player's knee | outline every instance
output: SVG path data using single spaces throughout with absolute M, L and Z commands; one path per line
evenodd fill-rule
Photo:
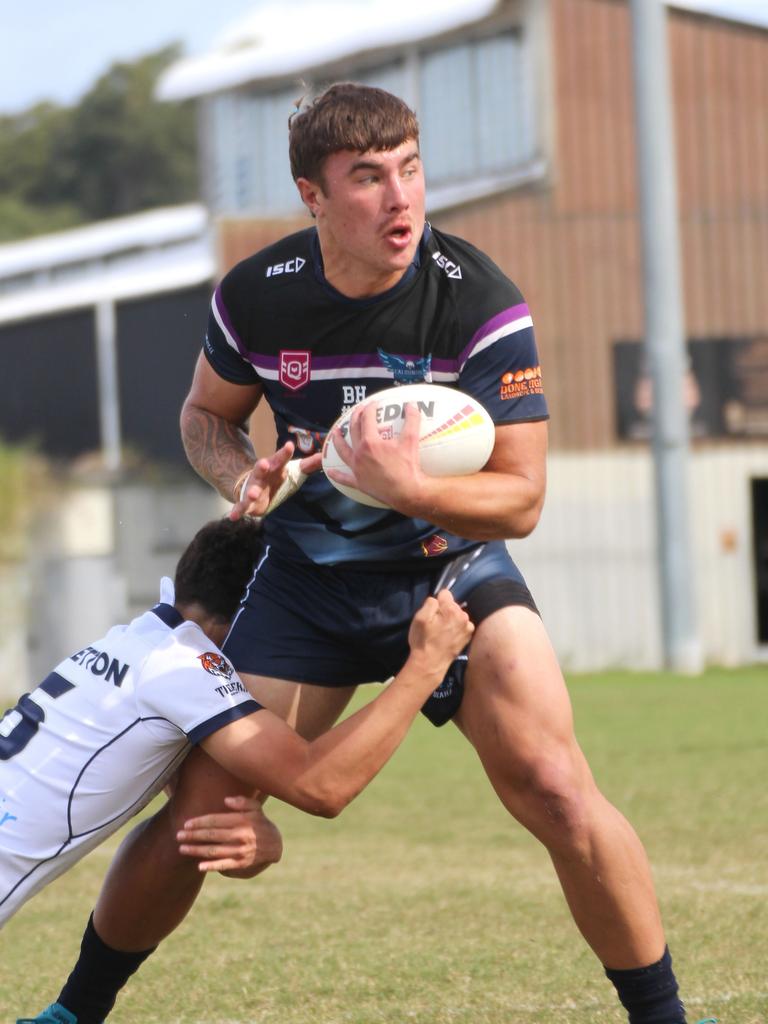
M 596 793 L 590 774 L 586 773 L 568 757 L 539 756 L 528 764 L 518 791 L 522 820 L 547 847 L 573 851 L 589 845 L 593 798 Z

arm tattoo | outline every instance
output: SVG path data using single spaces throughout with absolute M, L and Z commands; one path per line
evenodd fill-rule
M 198 474 L 215 488 L 228 501 L 232 501 L 235 482 L 242 473 L 254 464 L 257 456 L 246 432 L 225 419 L 194 406 L 185 408 L 181 425 L 182 440 L 189 462 Z

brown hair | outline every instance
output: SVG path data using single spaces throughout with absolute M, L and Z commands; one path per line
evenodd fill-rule
M 289 153 L 291 169 L 294 181 L 301 177 L 322 184 L 323 163 L 327 157 L 343 150 L 359 152 L 393 150 L 410 138 L 418 142 L 419 130 L 416 114 L 401 99 L 382 89 L 349 82 L 333 84 L 324 92 L 302 108 L 299 103 L 296 110 L 289 119 Z

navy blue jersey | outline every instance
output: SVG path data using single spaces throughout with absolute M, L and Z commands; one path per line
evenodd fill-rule
M 497 425 L 548 418 L 530 313 L 518 289 L 489 258 L 467 242 L 426 226 L 415 262 L 392 290 L 370 298 L 350 300 L 325 281 L 316 229 L 310 228 L 285 238 L 238 264 L 227 274 L 214 294 L 204 350 L 213 369 L 228 382 L 260 385 L 275 417 L 279 445 L 291 439 L 302 457 L 318 450 L 338 415 L 362 399 L 393 385 L 425 381 L 456 387 L 481 401 Z M 315 473 L 295 495 L 264 520 L 265 540 L 285 556 L 321 563 L 382 562 L 404 565 L 436 556 L 451 557 L 473 543 L 391 510 L 368 508 L 340 494 L 321 473 Z

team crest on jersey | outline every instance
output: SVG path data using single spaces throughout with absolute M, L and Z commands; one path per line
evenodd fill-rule
M 430 557 L 444 553 L 448 547 L 448 541 L 443 537 L 436 534 L 421 542 L 421 546 L 423 553 L 426 557 Z
M 377 353 L 382 363 L 393 375 L 395 384 L 402 384 L 423 382 L 432 383 L 431 366 L 431 355 L 414 359 L 408 359 L 388 353 L 379 347 Z
M 310 351 L 292 350 L 281 350 L 279 354 L 279 382 L 291 390 L 298 390 L 306 386 L 310 380 L 311 355 Z
M 233 674 L 233 668 L 222 655 L 216 652 L 210 651 L 197 656 L 204 670 L 212 675 L 229 680 L 230 680 Z

